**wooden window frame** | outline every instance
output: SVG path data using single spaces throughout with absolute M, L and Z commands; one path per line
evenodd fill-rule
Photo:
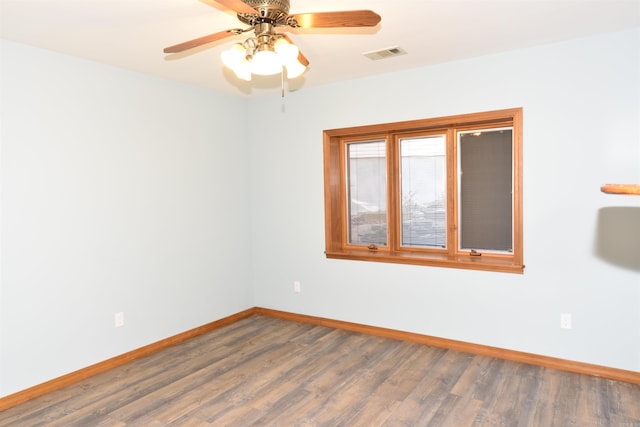
M 327 258 L 408 264 L 523 274 L 524 270 L 523 254 L 522 187 L 522 108 L 509 109 L 392 123 L 327 130 L 323 131 L 325 219 L 325 253 Z M 421 134 L 447 133 L 447 249 L 441 249 L 405 247 L 400 246 L 399 195 L 399 153 L 397 149 L 387 149 L 387 219 L 388 239 L 386 248 L 373 248 L 347 244 L 347 195 L 344 148 L 346 143 L 371 139 L 386 139 L 388 148 L 397 148 L 399 139 L 408 135 Z M 513 180 L 513 253 L 505 254 L 488 252 L 479 254 L 458 249 L 458 227 L 457 132 L 472 129 L 487 129 L 513 126 L 513 150 L 512 154 Z

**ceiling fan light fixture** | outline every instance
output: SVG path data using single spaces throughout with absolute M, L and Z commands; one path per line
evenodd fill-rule
M 306 66 L 301 63 L 298 59 L 299 53 L 299 48 L 284 38 L 279 38 L 274 45 L 274 49 L 281 59 L 287 71 L 287 78 L 296 78 L 306 71 Z
M 303 74 L 306 70 L 306 66 L 305 66 L 296 59 L 294 59 L 284 64 L 287 72 L 287 78 L 292 79 L 298 77 Z
M 274 49 L 277 54 L 283 59 L 283 64 L 297 59 L 299 52 L 298 47 L 290 43 L 284 38 L 279 38 L 274 45 Z
M 274 75 L 282 72 L 282 61 L 276 53 L 270 46 L 260 46 L 257 52 L 253 56 L 251 63 L 251 73 L 258 75 Z
M 337 28 L 376 27 L 382 18 L 372 10 L 348 10 L 329 12 L 306 13 L 293 15 L 289 14 L 290 0 L 212 0 L 225 8 L 235 12 L 239 21 L 249 26 L 245 28 L 234 28 L 211 34 L 164 48 L 164 53 L 173 54 L 192 49 L 230 37 L 238 36 L 250 31 L 255 35 L 235 45 L 221 54 L 222 62 L 235 73 L 238 78 L 249 81 L 253 75 L 271 75 L 280 74 L 284 77 L 284 70 L 288 78 L 296 78 L 305 72 L 309 64 L 308 60 L 286 34 L 276 32 L 276 28 L 283 27 L 307 29 L 312 28 Z
M 245 56 L 235 69 L 233 70 L 236 76 L 240 79 L 247 81 L 251 81 L 251 64 Z
M 221 59 L 224 65 L 229 68 L 235 71 L 236 67 L 238 67 L 246 57 L 246 50 L 241 43 L 236 43 L 229 48 L 221 53 Z

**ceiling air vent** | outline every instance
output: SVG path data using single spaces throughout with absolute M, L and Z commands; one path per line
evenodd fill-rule
M 406 54 L 407 52 L 401 48 L 397 46 L 392 47 L 370 52 L 363 53 L 364 56 L 372 60 L 378 60 L 395 56 Z

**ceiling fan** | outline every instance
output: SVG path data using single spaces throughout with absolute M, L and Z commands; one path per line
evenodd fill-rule
M 369 10 L 360 10 L 289 14 L 290 0 L 216 0 L 216 2 L 236 13 L 239 20 L 249 26 L 244 29 L 239 28 L 222 31 L 165 48 L 164 53 L 178 53 L 229 37 L 253 31 L 254 35 L 243 42 L 234 44 L 230 49 L 222 53 L 223 63 L 234 71 L 237 77 L 246 80 L 251 80 L 251 75 L 270 75 L 280 73 L 286 68 L 288 78 L 294 78 L 302 74 L 309 64 L 308 60 L 298 49 L 286 34 L 277 32 L 275 28 L 282 27 L 285 31 L 289 28 L 371 27 L 377 25 L 381 19 L 379 15 Z

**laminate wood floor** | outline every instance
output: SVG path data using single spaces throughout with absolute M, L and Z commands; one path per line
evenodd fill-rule
M 253 316 L 237 322 L 0 413 L 0 426 L 208 426 L 541 426 L 640 426 L 640 386 L 626 383 L 340 330 L 260 316 Z

